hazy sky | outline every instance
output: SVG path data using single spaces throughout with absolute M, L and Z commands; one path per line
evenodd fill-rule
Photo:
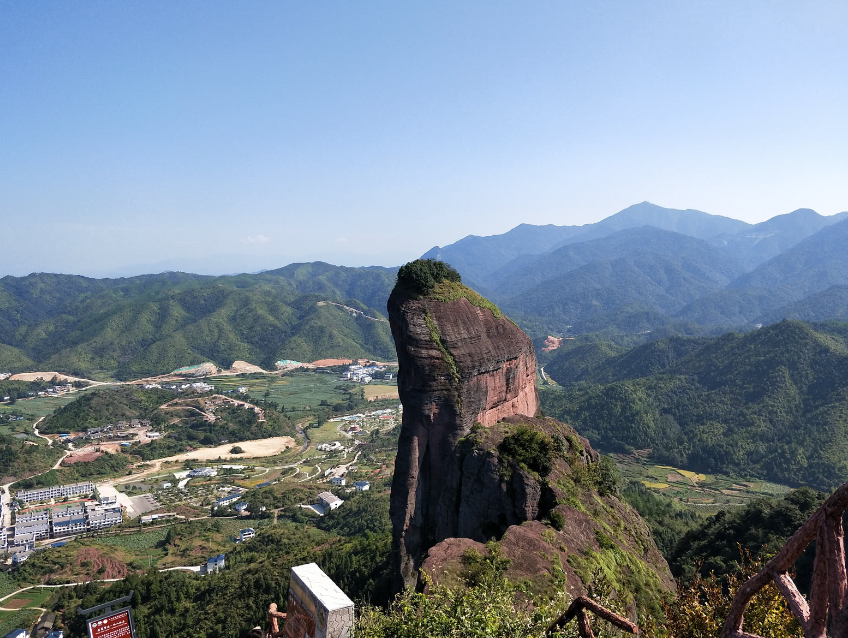
M 314 259 L 351 264 L 395 264 L 468 235 L 501 233 L 520 223 L 579 224 L 596 221 L 641 200 L 757 221 L 804 206 L 828 215 L 848 209 L 848 3 L 807 1 L 435 2 L 209 2 L 25 2 L 0 0 L 0 275 L 47 271 L 100 275 L 180 268 L 197 272 L 226 272 L 276 267 L 295 260 Z

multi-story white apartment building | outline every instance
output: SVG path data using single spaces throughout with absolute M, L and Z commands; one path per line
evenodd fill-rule
M 26 503 L 35 502 L 42 502 L 54 499 L 89 494 L 94 491 L 94 485 L 91 481 L 73 484 L 38 488 L 27 490 L 19 490 L 16 495 L 16 498 Z

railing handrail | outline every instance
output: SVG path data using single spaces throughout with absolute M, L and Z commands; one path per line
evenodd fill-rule
M 777 554 L 759 572 L 744 583 L 736 593 L 721 633 L 721 638 L 762 638 L 743 631 L 744 613 L 752 597 L 772 581 L 784 597 L 792 613 L 803 630 L 805 638 L 826 638 L 829 626 L 832 638 L 848 638 L 848 608 L 845 601 L 848 590 L 842 517 L 848 507 L 848 481 L 827 499 L 788 540 Z M 809 602 L 798 590 L 788 572 L 813 540 L 816 546 Z
M 574 600 L 565 613 L 552 623 L 546 631 L 547 636 L 562 628 L 575 617 L 577 618 L 578 630 L 581 638 L 594 638 L 594 637 L 586 610 L 592 611 L 597 616 L 602 618 L 622 630 L 635 635 L 639 634 L 638 626 L 585 596 L 580 596 Z

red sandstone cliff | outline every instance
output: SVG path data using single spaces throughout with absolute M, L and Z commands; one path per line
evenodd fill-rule
M 399 361 L 398 385 L 404 413 L 391 496 L 391 510 L 395 557 L 394 585 L 396 589 L 416 582 L 422 561 L 430 547 L 447 538 L 463 535 L 478 539 L 482 533 L 478 528 L 490 514 L 470 517 L 467 505 L 461 507 L 463 488 L 461 458 L 456 452 L 458 442 L 470 432 L 475 423 L 489 426 L 514 415 L 535 416 L 539 406 L 535 383 L 536 358 L 531 340 L 514 324 L 495 310 L 477 305 L 462 297 L 447 302 L 413 296 L 396 287 L 388 302 L 388 312 Z M 497 515 L 511 524 L 526 519 L 526 515 L 513 515 L 508 511 L 515 508 L 498 497 Z M 521 492 L 522 486 L 517 483 L 513 488 Z

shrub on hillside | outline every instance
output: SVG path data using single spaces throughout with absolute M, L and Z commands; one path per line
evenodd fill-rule
M 514 433 L 504 438 L 497 448 L 503 458 L 512 460 L 520 467 L 536 473 L 543 479 L 549 475 L 553 468 L 554 454 L 554 445 L 550 438 L 544 433 L 522 426 L 517 429 Z
M 433 259 L 419 259 L 406 264 L 399 269 L 397 276 L 397 286 L 419 295 L 425 295 L 432 291 L 435 285 L 442 281 L 461 282 L 461 276 L 456 270 L 446 263 Z

